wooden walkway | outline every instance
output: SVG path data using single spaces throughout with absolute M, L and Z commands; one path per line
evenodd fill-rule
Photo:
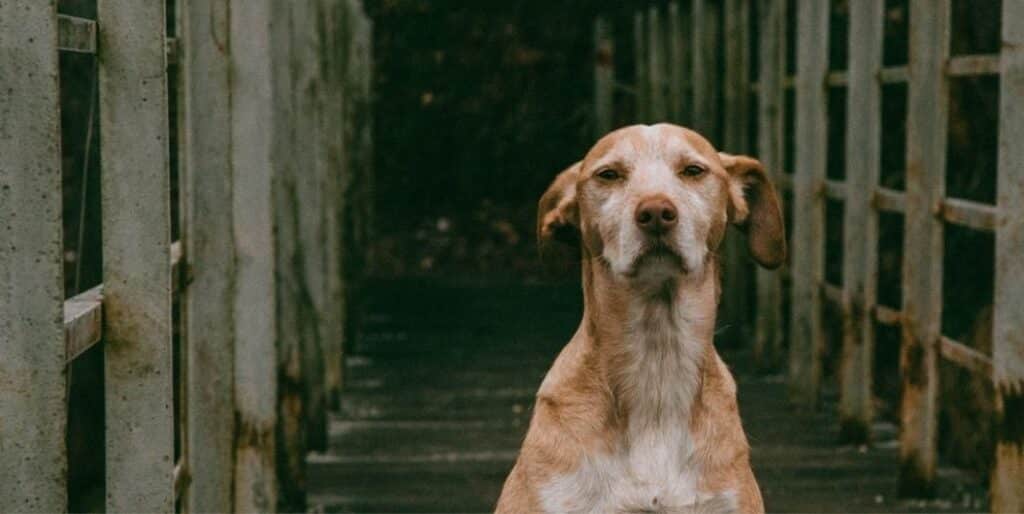
M 356 346 L 348 350 L 342 411 L 333 417 L 330 428 L 330 452 L 309 457 L 310 509 L 330 512 L 490 512 L 528 424 L 533 394 L 557 352 L 571 335 L 579 318 L 579 286 L 519 286 L 464 287 L 407 281 L 373 284 Z M 897 456 L 896 429 L 891 425 L 876 423 L 874 447 L 843 447 L 835 444 L 838 427 L 833 398 L 827 396 L 825 408 L 816 413 L 799 413 L 788 408 L 782 377 L 749 374 L 744 353 L 725 355 L 739 382 L 741 410 L 753 449 L 753 465 L 770 512 L 959 512 L 984 510 L 984 491 L 961 474 L 946 469 L 940 473 L 942 498 L 926 502 L 896 500 Z

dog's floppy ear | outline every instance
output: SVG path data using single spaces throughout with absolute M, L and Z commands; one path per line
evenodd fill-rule
M 579 240 L 579 215 L 576 194 L 576 185 L 581 163 L 577 162 L 560 173 L 542 196 L 538 203 L 537 228 L 537 238 L 542 254 L 546 253 L 551 249 L 552 243 L 559 242 L 575 247 Z
M 781 265 L 786 258 L 786 245 L 785 230 L 777 193 L 759 161 L 750 157 L 719 153 L 719 157 L 723 166 L 730 175 L 730 197 L 729 220 L 747 234 L 748 248 L 754 260 L 766 268 L 773 269 Z

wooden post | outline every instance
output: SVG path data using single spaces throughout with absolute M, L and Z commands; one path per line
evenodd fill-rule
M 910 26 L 907 140 L 906 203 L 903 263 L 903 308 L 902 341 L 900 365 L 902 381 L 900 494 L 907 496 L 931 495 L 934 488 L 937 452 L 937 345 L 940 334 L 942 291 L 943 223 L 934 213 L 945 191 L 946 132 L 948 117 L 948 85 L 943 69 L 949 52 L 950 0 L 910 0 L 910 16 L 915 22 Z
M 188 230 L 184 234 L 185 254 L 192 274 L 190 287 L 185 290 L 188 381 L 187 394 L 190 413 L 187 428 L 187 467 L 192 479 L 187 501 L 189 512 L 233 512 L 235 409 L 234 399 L 236 268 L 233 210 L 230 13 L 228 0 L 188 0 L 179 6 L 182 22 L 181 40 L 182 108 L 182 138 L 185 203 L 183 210 Z
M 682 20 L 678 2 L 671 2 L 668 6 L 668 65 L 668 114 L 670 121 L 679 124 L 684 124 L 684 78 L 687 74 L 685 66 L 685 46 L 683 38 Z
M 650 119 L 650 84 L 649 69 L 647 65 L 647 55 L 649 51 L 647 47 L 647 40 L 645 30 L 644 15 L 642 11 L 636 11 L 633 17 L 634 46 L 635 90 L 635 111 L 636 123 L 647 123 Z
M 165 32 L 165 6 L 163 1 L 99 0 L 97 8 L 99 27 L 99 78 L 102 191 L 105 368 L 107 512 L 165 512 L 174 510 L 173 471 L 173 389 L 172 381 L 169 156 Z
M 762 3 L 759 47 L 758 132 L 758 157 L 771 176 L 776 178 L 784 172 L 783 165 L 784 100 L 782 82 L 785 71 L 785 0 L 769 0 Z M 754 360 L 760 369 L 774 368 L 781 355 L 783 335 L 782 312 L 782 287 L 780 273 L 757 268 L 757 294 Z
M 724 7 L 723 18 L 725 22 L 724 40 L 725 66 L 722 84 L 725 91 L 724 114 L 724 135 L 721 149 L 733 153 L 748 153 L 748 122 L 750 114 L 749 97 L 750 93 L 749 62 L 749 33 L 747 26 L 749 15 L 749 3 L 741 0 L 727 0 Z M 723 243 L 723 260 L 721 312 L 721 325 L 730 327 L 723 335 L 724 339 L 744 342 L 748 340 L 749 328 L 747 316 L 749 306 L 747 294 L 749 289 L 750 260 L 746 250 L 746 238 L 738 231 L 729 230 Z
M 647 60 L 649 84 L 650 112 L 649 110 L 650 123 L 656 123 L 666 121 L 667 111 L 665 82 L 666 78 L 664 60 L 664 43 L 661 20 L 658 9 L 653 6 L 648 9 L 647 50 Z
M 323 110 L 319 35 L 316 2 L 296 2 L 292 5 L 292 58 L 290 70 L 293 82 L 295 135 L 292 174 L 293 194 L 288 200 L 295 226 L 294 258 L 289 259 L 290 267 L 281 270 L 295 274 L 293 286 L 287 292 L 295 295 L 291 308 L 296 308 L 296 322 L 302 325 L 299 329 L 299 352 L 302 360 L 300 376 L 305 392 L 303 397 L 304 405 L 306 449 L 325 450 L 327 435 L 325 384 L 324 342 L 327 337 L 325 271 L 325 189 L 327 185 L 326 141 L 319 120 Z M 304 450 L 297 462 L 304 463 Z
M 66 389 L 63 302 L 62 199 L 57 15 L 55 1 L 19 0 L 0 3 L 0 157 L 0 234 L 0 417 L 0 450 L 4 462 L 0 466 L 0 512 L 61 512 L 66 510 Z
M 1007 1 L 1003 3 L 1002 24 L 1002 38 L 998 180 L 998 206 L 1001 218 L 996 229 L 996 252 L 993 333 L 993 376 L 998 400 L 996 457 L 991 483 L 992 512 L 1024 512 L 1024 409 L 1024 333 L 1021 329 L 1021 321 L 1024 317 L 1024 264 L 1021 257 L 1024 253 L 1024 147 L 1020 144 L 1018 136 L 1024 128 L 1024 7 L 1021 2 Z
M 234 216 L 232 224 L 236 263 L 233 307 L 235 326 L 234 383 L 236 418 L 234 494 L 236 512 L 269 512 L 277 509 L 276 447 L 275 434 L 278 401 L 277 338 L 273 186 L 280 157 L 278 143 L 289 122 L 279 111 L 279 104 L 285 100 L 277 86 L 280 79 L 274 68 L 287 54 L 281 55 L 281 42 L 276 32 L 283 20 L 275 17 L 274 0 L 230 0 L 230 45 L 232 78 L 230 83 L 232 211 L 245 215 Z
M 697 120 L 704 135 L 715 145 L 720 145 L 722 140 L 722 129 L 720 104 L 722 99 L 722 77 L 719 71 L 721 67 L 719 48 L 722 44 L 722 33 L 721 28 L 722 6 L 717 2 L 711 2 L 704 0 L 704 22 L 703 39 L 700 51 L 704 54 L 705 78 L 705 117 Z
M 342 92 L 343 84 L 342 67 L 344 63 L 343 46 L 340 38 L 348 36 L 343 30 L 343 9 L 341 0 L 328 0 L 320 4 L 323 13 L 319 16 L 323 37 L 321 42 L 323 87 L 323 106 L 319 120 L 327 166 L 326 175 L 325 202 L 325 309 L 326 337 L 324 341 L 325 392 L 328 408 L 339 408 L 343 373 L 342 361 L 345 315 L 344 263 L 343 258 L 344 224 L 342 215 L 345 204 L 345 151 L 343 140 L 345 110 Z
M 793 273 L 789 376 L 789 390 L 792 402 L 803 407 L 816 407 L 819 399 L 822 368 L 821 355 L 824 338 L 821 308 L 821 287 L 824 277 L 824 201 L 821 192 L 826 172 L 827 140 L 827 113 L 825 83 L 828 65 L 829 3 L 818 0 L 799 0 L 797 18 L 796 139 L 797 143 L 794 182 L 794 214 L 791 252 Z
M 613 123 L 614 107 L 614 43 L 611 36 L 607 20 L 599 16 L 594 22 L 594 106 L 594 121 L 595 139 L 601 137 L 611 131 Z
M 872 192 L 879 185 L 881 141 L 881 89 L 876 77 L 882 63 L 882 50 L 884 22 L 884 0 L 866 0 L 850 4 L 850 34 L 855 35 L 849 39 L 849 73 L 846 142 L 846 192 L 844 226 L 843 307 L 843 342 L 840 374 L 840 440 L 844 442 L 861 443 L 869 441 L 873 413 L 872 397 L 874 346 L 874 321 L 869 311 L 876 301 L 878 229 L 878 214 L 871 206 Z

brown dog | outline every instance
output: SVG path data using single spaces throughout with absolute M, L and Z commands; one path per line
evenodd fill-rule
M 559 356 L 540 387 L 531 424 L 517 462 L 505 484 L 496 511 L 502 513 L 570 513 L 655 512 L 662 513 L 763 512 L 762 498 L 749 463 L 749 448 L 738 414 L 735 382 L 713 346 L 719 282 L 716 251 L 730 222 L 747 232 L 749 252 L 763 267 L 776 268 L 785 258 L 784 229 L 776 193 L 758 160 L 718 153 L 704 137 L 684 127 L 665 125 L 625 127 L 602 138 L 581 161 L 561 173 L 539 201 L 538 235 L 542 245 L 561 235 L 576 234 L 581 248 L 584 303 L 583 319 L 576 333 Z

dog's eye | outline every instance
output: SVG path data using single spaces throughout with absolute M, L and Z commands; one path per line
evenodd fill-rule
M 696 177 L 702 175 L 705 171 L 705 169 L 699 166 L 695 165 L 689 165 L 684 168 L 682 172 L 683 175 L 689 177 Z
M 620 174 L 616 170 L 610 169 L 605 169 L 598 172 L 597 175 L 600 178 L 606 180 L 615 180 L 620 178 Z

